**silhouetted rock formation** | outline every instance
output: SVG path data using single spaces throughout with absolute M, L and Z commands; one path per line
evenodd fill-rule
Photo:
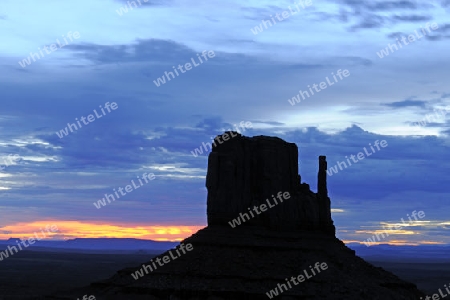
M 319 171 L 319 193 L 315 194 L 307 188 L 300 186 L 300 177 L 298 173 L 298 147 L 293 143 L 288 143 L 277 137 L 258 136 L 250 138 L 236 133 L 236 136 L 221 144 L 216 144 L 209 156 L 206 184 L 208 191 L 207 208 L 208 226 L 224 225 L 229 226 L 229 222 L 241 214 L 249 214 L 249 210 L 271 201 L 280 192 L 289 192 L 290 198 L 284 201 L 282 205 L 277 205 L 260 214 L 245 222 L 241 226 L 262 226 L 272 229 L 295 230 L 303 229 L 324 231 L 334 236 L 335 230 L 331 219 L 330 202 L 326 190 L 326 161 L 323 155 Z M 227 131 L 225 135 L 231 135 Z
M 327 176 L 326 172 L 327 168 L 326 156 L 319 156 L 319 162 L 318 181 L 318 194 L 322 196 L 323 197 L 328 197 L 327 183 L 326 179 L 327 179 L 326 175 Z
M 158 268 L 148 272 L 136 281 L 131 275 L 144 266 L 122 270 L 109 280 L 93 284 L 88 288 L 80 290 L 77 294 L 93 294 L 98 299 L 163 299 L 216 300 L 267 299 L 267 293 L 318 263 L 327 263 L 328 269 L 315 276 L 280 293 L 279 299 L 371 299 L 396 300 L 407 299 L 416 300 L 423 295 L 413 284 L 402 281 L 391 273 L 371 265 L 360 258 L 335 237 L 326 182 L 326 156 L 319 156 L 318 193 L 313 193 L 307 184 L 300 183 L 297 146 L 275 137 L 259 136 L 250 138 L 237 135 L 216 145 L 210 153 L 206 185 L 208 189 L 207 210 L 208 226 L 181 242 L 193 245 L 193 250 Z M 292 197 L 261 213 L 233 228 L 229 222 L 246 212 L 252 207 L 264 204 L 266 200 L 279 192 L 289 192 Z M 152 261 L 168 256 L 170 252 L 164 252 Z M 152 262 L 143 264 L 149 266 Z

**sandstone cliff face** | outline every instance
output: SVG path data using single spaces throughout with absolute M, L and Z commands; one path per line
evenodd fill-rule
M 335 231 L 330 212 L 330 201 L 327 194 L 326 181 L 326 159 L 322 155 L 319 170 L 319 193 L 314 193 L 307 187 L 301 185 L 298 170 L 298 147 L 293 143 L 288 143 L 277 137 L 258 136 L 250 138 L 238 135 L 215 146 L 209 156 L 206 186 L 208 190 L 207 206 L 208 226 L 220 225 L 229 226 L 229 222 L 243 213 L 249 213 L 249 208 L 258 207 L 268 201 L 273 204 L 279 192 L 289 192 L 290 198 L 283 201 L 282 205 L 277 205 L 243 223 L 243 226 L 261 226 L 272 229 L 295 230 L 305 229 L 322 231 L 334 235 Z

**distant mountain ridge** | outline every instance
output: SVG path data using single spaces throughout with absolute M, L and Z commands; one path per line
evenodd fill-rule
M 180 242 L 161 241 L 147 240 L 131 238 L 77 238 L 63 241 L 47 240 L 37 241 L 25 250 L 36 250 L 43 251 L 44 249 L 79 250 L 85 250 L 102 251 L 100 250 L 133 252 L 141 251 L 162 252 L 176 247 Z M 430 245 L 412 246 L 406 245 L 398 246 L 386 244 L 374 245 L 369 247 L 355 243 L 350 243 L 346 246 L 356 251 L 357 255 L 366 258 L 375 259 L 379 258 L 386 259 L 392 258 L 415 259 L 437 260 L 441 261 L 447 259 L 450 261 L 450 245 Z M 16 245 L 16 241 L 20 238 L 11 238 L 7 240 L 0 240 L 0 248 L 5 248 L 9 245 Z
M 346 246 L 356 251 L 357 255 L 367 259 L 381 259 L 386 260 L 399 258 L 416 260 L 421 259 L 429 261 L 434 260 L 438 261 L 449 260 L 450 262 L 450 245 L 431 245 L 409 246 L 410 245 L 398 246 L 385 244 L 375 245 L 368 247 L 367 246 L 354 243 L 348 243 Z
M 128 238 L 78 238 L 70 240 L 60 241 L 45 240 L 37 241 L 32 245 L 23 249 L 28 250 L 38 250 L 42 251 L 42 248 L 51 249 L 82 250 L 96 250 L 119 251 L 130 251 L 134 252 L 142 250 L 143 251 L 165 251 L 175 247 L 180 243 L 178 242 L 158 241 Z M 17 245 L 16 242 L 19 238 L 11 238 L 7 240 L 0 240 L 0 246 Z

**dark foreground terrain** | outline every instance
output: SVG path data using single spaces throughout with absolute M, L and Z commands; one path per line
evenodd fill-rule
M 434 294 L 438 293 L 440 287 L 445 295 L 446 293 L 444 285 L 450 286 L 450 246 L 444 246 L 423 245 L 419 246 L 392 246 L 387 244 L 383 245 L 367 247 L 362 245 L 350 245 L 349 247 L 356 251 L 356 254 L 375 266 L 378 266 L 395 274 L 401 278 L 409 282 L 415 283 L 417 287 L 431 297 Z
M 149 260 L 155 254 L 115 254 L 81 253 L 38 252 L 32 251 L 22 251 L 0 262 L 0 300 L 19 299 L 33 299 L 43 295 L 49 295 L 59 290 L 68 290 L 89 285 L 90 283 L 111 277 L 118 270 L 128 267 L 138 267 L 141 263 Z M 379 257 L 376 261 L 368 259 L 370 263 L 392 272 L 402 279 L 416 284 L 419 289 L 430 295 L 450 282 L 450 261 L 444 262 L 414 262 L 410 259 L 391 258 L 380 261 Z M 80 300 L 84 294 L 79 296 Z
M 155 255 L 151 253 L 145 254 L 111 254 L 93 253 L 49 252 L 21 251 L 0 262 L 0 300 L 19 299 L 33 299 L 43 295 L 48 295 L 60 290 L 66 290 L 78 287 L 87 286 L 92 282 L 111 277 L 118 270 L 124 268 L 137 266 Z M 84 295 L 79 295 L 80 299 Z
M 367 259 L 368 262 L 376 266 L 378 266 L 393 273 L 402 279 L 409 282 L 415 283 L 420 290 L 431 296 L 437 292 L 440 287 L 445 294 L 444 284 L 450 285 L 450 262 L 413 262 L 410 260 L 405 260 L 397 259 L 397 262 L 392 260 L 388 261 L 374 261 Z

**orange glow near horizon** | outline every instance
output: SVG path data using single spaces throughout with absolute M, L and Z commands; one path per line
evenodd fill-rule
M 11 238 L 23 238 L 27 239 L 35 236 L 35 232 L 40 237 L 44 237 L 44 239 L 61 240 L 80 238 L 128 238 L 145 239 L 159 241 L 180 241 L 188 237 L 206 226 L 162 225 L 133 225 L 98 224 L 93 222 L 53 220 L 51 221 L 37 221 L 29 223 L 18 223 L 1 227 L 0 234 L 0 239 L 3 240 Z M 52 232 L 51 229 L 52 224 L 56 226 L 58 230 L 57 232 Z
M 355 233 L 360 234 L 365 233 L 363 234 L 374 235 L 380 235 L 384 234 L 385 236 L 396 235 L 409 235 L 420 234 L 417 232 L 412 231 L 414 230 L 405 230 L 399 229 L 401 230 L 390 230 L 389 232 L 385 230 L 356 230 Z
M 190 236 L 206 226 L 167 225 L 113 224 L 98 223 L 86 221 L 47 220 L 43 221 L 36 221 L 28 223 L 18 223 L 1 227 L 0 232 L 0 240 L 6 240 L 10 238 L 20 238 L 27 239 L 35 236 L 35 232 L 40 239 L 54 240 L 65 240 L 79 238 L 132 238 L 159 241 L 180 241 Z M 414 246 L 425 245 L 442 245 L 447 244 L 443 242 L 423 240 L 413 240 L 395 239 L 393 235 L 389 237 L 393 239 L 382 239 L 378 241 L 371 242 L 370 245 L 388 244 L 389 245 L 410 245 Z M 396 234 L 407 236 L 418 236 L 418 233 L 408 230 L 393 231 Z M 354 232 L 366 235 L 382 232 L 379 230 L 359 230 Z M 344 244 L 357 243 L 364 245 L 364 241 L 351 239 L 347 240 L 343 239 Z M 51 225 L 56 225 L 58 232 L 51 232 Z

